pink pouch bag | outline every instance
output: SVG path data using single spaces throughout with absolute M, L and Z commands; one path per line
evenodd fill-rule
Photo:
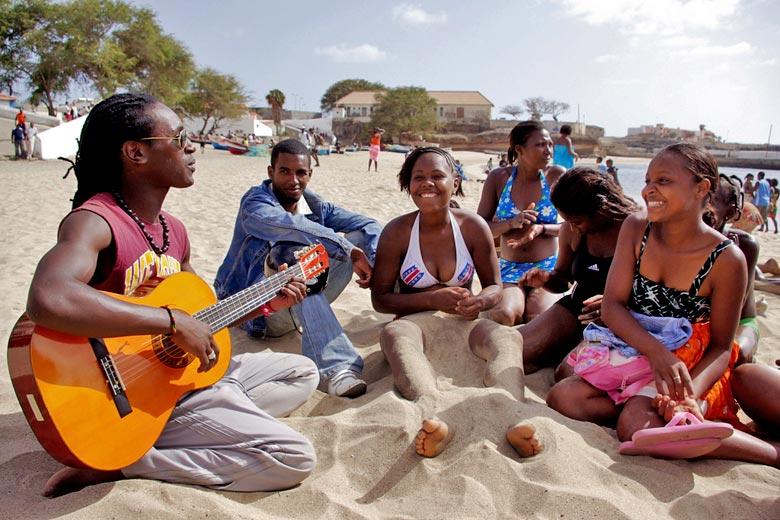
M 606 391 L 616 404 L 621 404 L 638 393 L 640 389 L 654 380 L 649 362 L 646 357 L 642 355 L 627 357 L 621 353 L 597 342 L 582 341 L 568 356 L 567 363 L 573 367 L 575 373 L 597 388 Z

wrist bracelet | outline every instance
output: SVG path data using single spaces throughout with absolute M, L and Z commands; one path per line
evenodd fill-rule
M 160 307 L 165 309 L 169 315 L 170 325 L 170 332 L 165 336 L 169 337 L 173 336 L 177 331 L 176 323 L 174 315 L 173 310 L 169 308 L 169 306 L 165 305 Z
M 260 308 L 260 310 L 265 317 L 269 317 L 275 313 L 275 311 L 271 308 L 269 303 L 265 303 L 267 304 L 263 304 Z

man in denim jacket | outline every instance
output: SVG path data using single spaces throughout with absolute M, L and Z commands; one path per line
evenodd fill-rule
M 363 361 L 340 325 L 330 305 L 350 281 L 353 271 L 358 277 L 358 286 L 368 288 L 381 226 L 376 220 L 337 207 L 306 189 L 312 175 L 311 158 L 306 147 L 299 140 L 287 139 L 274 146 L 268 171 L 269 178 L 260 185 L 251 188 L 242 198 L 229 251 L 216 276 L 215 286 L 218 298 L 225 298 L 263 279 L 284 263 L 292 265 L 295 261 L 292 253 L 308 245 L 319 242 L 323 244 L 329 256 L 330 267 L 327 286 L 323 292 L 307 296 L 302 302 L 291 308 L 292 317 L 302 326 L 302 353 L 316 363 L 322 380 L 327 382 L 327 393 L 344 397 L 355 397 L 365 393 L 366 383 L 357 376 L 363 370 Z M 249 321 L 241 325 L 252 337 L 277 337 L 297 328 L 289 312 L 283 312 Z

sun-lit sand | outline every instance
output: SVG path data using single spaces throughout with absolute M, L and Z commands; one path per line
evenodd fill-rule
M 553 381 L 550 369 L 526 377 L 526 402 L 518 403 L 507 391 L 482 385 L 484 362 L 469 352 L 467 342 L 471 324 L 452 325 L 439 321 L 453 319 L 437 314 L 424 318 L 436 333 L 427 350 L 437 374 L 441 394 L 438 417 L 451 428 L 447 449 L 435 459 L 424 459 L 415 454 L 414 440 L 424 418 L 417 406 L 394 393 L 390 370 L 379 347 L 379 331 L 393 317 L 373 311 L 369 293 L 354 284 L 333 304 L 338 318 L 366 361 L 367 395 L 355 400 L 333 398 L 319 392 L 286 422 L 306 435 L 317 449 L 318 469 L 298 488 L 282 492 L 241 494 L 142 480 L 129 480 L 99 485 L 56 499 L 43 499 L 39 494 L 49 476 L 60 467 L 38 444 L 19 409 L 6 368 L 0 377 L 0 508 L 6 518 L 548 518 L 780 518 L 780 470 L 757 465 L 724 461 L 676 462 L 619 455 L 615 431 L 565 418 L 545 406 L 544 398 Z M 27 289 L 37 261 L 55 241 L 58 223 L 69 209 L 76 183 L 74 176 L 62 179 L 67 165 L 59 161 L 0 161 L 0 177 L 3 186 L 1 267 L 4 304 L 0 312 L 1 330 L 5 341 L 25 305 Z M 267 158 L 240 157 L 209 149 L 199 160 L 196 186 L 170 192 L 165 208 L 187 224 L 193 248 L 192 265 L 211 284 L 228 246 L 239 199 L 248 187 L 266 178 Z M 382 152 L 378 173 L 366 172 L 368 152 L 322 157 L 309 188 L 353 211 L 373 216 L 384 223 L 414 206 L 398 189 L 396 176 L 404 155 Z M 762 338 L 758 354 L 760 363 L 773 363 L 780 355 L 780 296 L 759 292 L 768 301 L 767 315 L 759 317 Z M 508 428 L 520 422 L 533 423 L 545 451 L 531 459 L 521 459 L 504 436 Z M 233 330 L 233 347 L 236 352 L 265 349 L 299 352 L 300 340 L 294 334 L 275 340 L 255 341 Z M 480 177 L 487 155 L 465 152 L 456 154 L 472 178 Z M 780 257 L 780 235 L 758 234 L 763 249 L 759 258 Z M 465 183 L 464 208 L 476 209 L 482 184 L 472 180 Z M 3 349 L 0 364 L 8 362 Z

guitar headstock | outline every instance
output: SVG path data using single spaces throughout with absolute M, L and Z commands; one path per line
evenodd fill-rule
M 307 292 L 312 293 L 320 292 L 324 287 L 327 281 L 327 274 L 329 263 L 327 252 L 322 244 L 317 243 L 301 250 L 294 252 L 297 261 L 296 265 L 300 267 L 303 277 L 306 281 L 307 288 Z

